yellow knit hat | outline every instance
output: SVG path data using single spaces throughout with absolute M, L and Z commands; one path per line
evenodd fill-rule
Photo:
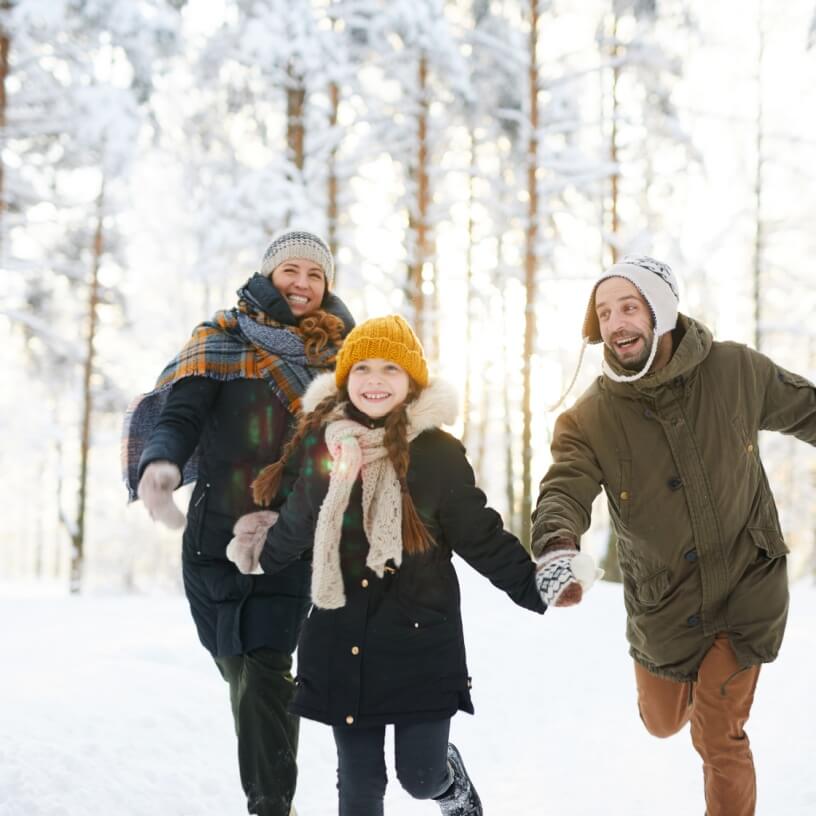
M 389 315 L 384 317 L 370 319 L 355 327 L 345 339 L 336 360 L 335 381 L 338 387 L 345 385 L 350 371 L 354 364 L 362 360 L 378 358 L 389 360 L 401 366 L 416 384 L 425 388 L 428 383 L 428 370 L 421 343 L 407 321 L 398 315 Z

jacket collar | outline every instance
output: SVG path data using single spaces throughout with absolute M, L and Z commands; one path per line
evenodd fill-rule
M 712 332 L 703 324 L 680 313 L 678 317 L 677 327 L 683 335 L 667 365 L 657 371 L 652 372 L 633 382 L 618 383 L 603 374 L 601 378 L 602 387 L 617 395 L 633 398 L 643 395 L 653 397 L 663 388 L 680 380 L 687 381 L 693 378 L 699 365 L 705 360 L 710 351 L 713 340 Z M 623 371 L 608 348 L 604 347 L 605 362 L 616 371 Z
M 274 320 L 286 326 L 297 326 L 298 320 L 292 312 L 285 299 L 267 276 L 256 273 L 238 290 L 239 298 L 246 300 Z M 354 319 L 346 306 L 338 296 L 327 290 L 325 294 L 320 308 L 341 319 L 344 325 L 343 336 L 347 335 L 355 325 Z

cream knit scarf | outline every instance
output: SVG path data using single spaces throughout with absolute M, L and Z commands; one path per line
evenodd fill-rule
M 402 497 L 398 479 L 383 442 L 384 428 L 370 429 L 344 417 L 334 419 L 326 425 L 325 440 L 333 461 L 328 490 L 320 509 L 315 529 L 312 572 L 312 601 L 318 608 L 335 609 L 344 606 L 346 601 L 341 568 L 340 547 L 344 515 L 357 477 L 362 479 L 363 527 L 370 547 L 365 564 L 379 577 L 383 576 L 385 564 L 390 560 L 398 567 L 402 560 Z M 437 381 L 422 391 L 416 401 L 407 407 L 408 421 L 407 437 L 410 442 L 426 429 L 455 421 L 457 400 L 455 392 L 444 383 Z M 317 378 L 310 388 L 305 399 L 306 410 L 315 397 L 313 391 L 324 390 L 330 374 Z

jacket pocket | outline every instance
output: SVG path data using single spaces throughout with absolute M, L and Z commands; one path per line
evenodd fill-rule
M 775 559 L 787 555 L 789 550 L 781 534 L 777 531 L 772 529 L 754 528 L 748 528 L 748 532 L 754 544 L 767 559 Z
M 782 382 L 797 388 L 812 389 L 816 388 L 816 386 L 810 381 L 799 375 L 777 366 L 777 377 Z
M 628 527 L 630 515 L 630 510 L 632 499 L 631 477 L 632 463 L 630 459 L 619 459 L 619 477 L 617 483 L 607 487 L 607 496 L 609 501 L 610 509 L 624 527 Z
M 668 569 L 664 568 L 653 574 L 645 578 L 637 579 L 636 584 L 636 596 L 639 603 L 645 607 L 652 607 L 657 606 L 666 594 L 669 588 L 670 578 Z
M 758 466 L 759 461 L 758 440 L 757 433 L 751 434 L 748 432 L 746 423 L 741 415 L 737 415 L 732 418 L 732 424 L 737 435 L 743 454 L 748 460 L 748 464 L 753 467 Z

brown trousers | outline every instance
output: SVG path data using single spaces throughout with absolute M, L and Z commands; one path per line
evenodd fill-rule
M 712 646 L 700 664 L 697 681 L 682 683 L 655 676 L 635 661 L 635 668 L 640 716 L 651 735 L 663 738 L 674 735 L 689 721 L 692 743 L 703 760 L 706 816 L 754 816 L 756 800 L 756 784 L 753 758 L 744 726 L 749 717 L 759 673 L 759 666 L 742 668 L 738 665 L 730 642 L 725 634 L 718 634 Z

